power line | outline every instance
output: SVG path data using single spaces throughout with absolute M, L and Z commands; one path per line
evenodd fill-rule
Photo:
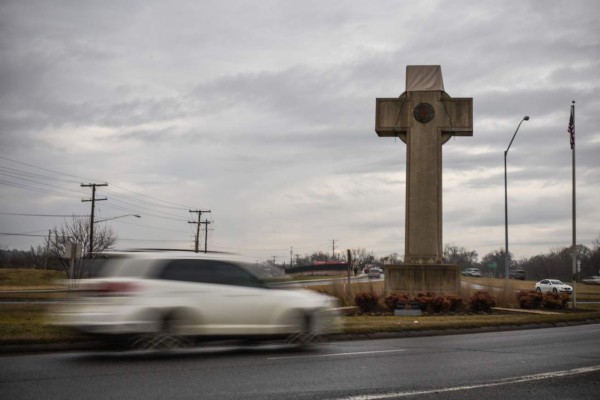
M 24 216 L 43 217 L 90 217 L 90 215 L 86 215 L 64 214 L 40 214 L 20 213 L 16 213 L 0 212 L 0 215 Z
M 19 188 L 38 192 L 43 193 L 56 195 L 67 198 L 79 198 L 79 196 L 75 195 L 68 194 L 60 192 L 28 185 L 4 180 L 0 180 L 0 184 L 2 184 Z
M 97 179 L 84 178 L 66 173 L 52 170 L 50 169 L 39 167 L 34 165 L 11 159 L 6 157 L 0 156 L 0 159 L 2 159 L 13 162 L 19 164 L 28 166 L 37 169 L 54 173 L 55 174 L 69 176 L 75 178 L 79 180 L 85 180 L 92 181 Z
M 40 234 L 30 234 L 12 233 L 8 233 L 0 232 L 0 235 L 7 236 L 17 236 L 36 237 L 46 237 L 46 235 Z
M 68 198 L 79 198 L 79 194 L 70 194 L 75 192 L 73 192 L 64 187 L 50 184 L 39 180 L 40 179 L 72 184 L 76 181 L 59 177 L 55 177 L 48 174 L 41 174 L 17 169 L 4 166 L 0 166 L 0 174 L 13 179 L 0 179 L 0 184 L 6 185 L 26 190 L 55 195 Z M 111 202 L 115 202 L 123 205 L 120 209 L 115 204 L 114 208 L 129 212 L 139 213 L 141 208 L 145 215 L 151 215 L 157 218 L 169 219 L 179 221 L 185 221 L 185 217 L 180 217 L 172 213 L 159 210 L 162 209 L 179 210 L 183 211 L 189 208 L 188 206 L 145 195 L 155 201 L 141 200 L 137 199 L 133 196 L 108 189 L 111 194 Z M 41 167 L 0 156 L 0 159 L 5 160 L 39 170 L 74 178 L 85 179 L 74 175 Z M 137 195 L 143 195 L 138 192 L 133 191 L 123 187 L 112 185 L 122 191 L 131 193 Z M 134 209 L 128 209 L 123 207 L 134 207 Z M 145 209 L 151 211 L 146 213 Z

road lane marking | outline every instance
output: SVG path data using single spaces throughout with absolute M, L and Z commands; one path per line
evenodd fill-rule
M 397 349 L 393 350 L 370 351 L 360 352 L 338 353 L 327 354 L 313 355 L 295 356 L 273 357 L 267 358 L 269 360 L 294 359 L 305 358 L 315 358 L 332 357 L 336 357 L 358 355 L 363 355 L 383 353 L 387 353 L 400 352 L 405 351 L 405 349 Z
M 593 366 L 538 374 L 509 378 L 487 383 L 435 389 L 415 391 L 404 391 L 391 393 L 368 395 L 361 395 L 338 398 L 335 400 L 376 400 L 403 397 L 442 393 L 491 387 L 516 383 L 520 383 L 552 378 L 575 375 L 584 373 L 593 372 L 600 370 L 600 365 Z

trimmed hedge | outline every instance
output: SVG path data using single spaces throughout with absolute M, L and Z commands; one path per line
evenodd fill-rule
M 549 293 L 542 293 L 535 291 L 528 291 L 522 290 L 517 295 L 517 299 L 521 308 L 524 309 L 539 309 L 543 308 L 548 309 L 565 309 L 571 297 L 567 294 L 560 294 L 548 292 Z

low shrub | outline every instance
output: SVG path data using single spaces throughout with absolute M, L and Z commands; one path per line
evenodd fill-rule
M 519 303 L 520 308 L 525 309 L 538 309 L 542 307 L 543 303 L 543 295 L 537 291 L 533 291 L 521 290 L 517 295 L 517 299 Z
M 435 294 L 431 293 L 432 292 L 428 292 L 426 293 L 418 293 L 414 300 L 414 301 L 418 303 L 420 308 L 422 312 L 430 313 L 434 312 L 433 308 L 433 304 L 432 304 Z
M 415 297 L 414 301 L 418 303 L 421 311 L 432 314 L 437 313 L 444 313 L 458 311 L 462 306 L 462 297 L 458 296 L 447 296 L 437 295 L 431 292 L 420 293 Z
M 399 303 L 409 303 L 410 301 L 409 297 L 405 294 L 392 293 L 390 294 L 384 298 L 384 302 L 387 307 L 391 310 L 395 310 L 397 307 Z
M 373 292 L 364 292 L 358 293 L 355 297 L 355 304 L 363 313 L 372 311 L 377 308 L 379 300 L 379 295 Z
M 446 297 L 450 302 L 450 311 L 452 312 L 460 311 L 463 305 L 463 298 L 460 296 L 446 296 Z
M 479 291 L 474 293 L 471 297 L 469 301 L 469 307 L 471 311 L 476 312 L 490 312 L 491 308 L 496 306 L 496 302 L 495 298 L 485 291 Z
M 549 309 L 564 309 L 567 305 L 570 300 L 570 296 L 566 294 L 548 293 L 543 294 L 543 307 Z

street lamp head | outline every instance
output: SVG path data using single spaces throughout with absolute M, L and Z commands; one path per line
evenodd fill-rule
M 524 116 L 523 120 L 526 121 L 528 121 L 530 117 L 528 116 Z

